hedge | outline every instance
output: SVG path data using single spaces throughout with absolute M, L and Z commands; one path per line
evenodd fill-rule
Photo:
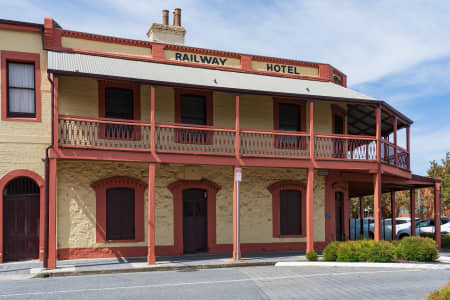
M 450 234 L 441 234 L 441 248 L 449 249 L 450 247 Z M 434 239 L 434 233 L 421 233 L 421 237 L 427 237 L 433 239 Z
M 318 259 L 318 255 L 315 251 L 311 251 L 306 254 L 306 258 L 310 261 L 317 261 Z
M 395 249 L 395 254 L 396 258 L 401 259 L 415 261 L 432 261 L 438 258 L 438 252 L 437 247 L 435 241 L 429 238 L 419 237 L 408 237 L 401 240 L 398 245 Z
M 323 251 L 323 260 L 328 261 L 353 262 L 390 262 L 395 258 L 404 260 L 419 261 L 432 261 L 438 258 L 438 251 L 435 243 L 432 239 L 417 237 L 410 237 L 394 242 L 366 240 L 339 242 L 333 242 L 327 245 Z

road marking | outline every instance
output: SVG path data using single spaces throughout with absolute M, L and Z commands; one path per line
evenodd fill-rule
M 236 279 L 212 281 L 185 282 L 156 284 L 115 287 L 97 288 L 86 289 L 64 290 L 55 291 L 37 292 L 6 294 L 0 294 L 0 297 L 11 297 L 28 296 L 47 295 L 62 294 L 86 292 L 111 291 L 114 290 L 137 289 L 142 288 L 152 288 L 173 287 L 197 285 L 202 285 L 223 284 L 240 282 L 259 281 L 265 281 L 280 280 L 302 278 L 307 278 L 325 276 L 336 276 L 355 275 L 359 275 L 381 273 L 417 272 L 422 270 L 415 269 L 417 270 L 394 270 L 372 271 L 350 272 L 330 273 L 326 273 L 303 275 L 277 276 L 275 277 L 250 278 Z

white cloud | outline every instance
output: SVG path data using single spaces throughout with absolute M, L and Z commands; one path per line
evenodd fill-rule
M 444 157 L 446 152 L 450 151 L 450 125 L 445 125 L 439 128 L 417 127 L 412 130 L 411 135 L 411 147 L 412 151 L 411 155 L 412 169 L 416 174 L 426 175 L 426 172 L 430 165 L 429 162 L 435 160 L 440 162 Z

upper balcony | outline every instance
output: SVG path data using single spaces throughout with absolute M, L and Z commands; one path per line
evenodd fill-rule
M 77 77 L 60 77 L 58 87 L 57 143 L 61 149 L 83 149 L 162 154 L 173 154 L 243 158 L 313 160 L 322 161 L 383 163 L 406 170 L 410 170 L 409 145 L 409 129 L 407 124 L 385 109 L 373 104 L 332 101 L 312 101 L 302 98 L 273 97 L 265 95 L 236 94 L 210 90 L 190 89 L 108 81 Z M 397 144 L 397 131 L 406 127 L 407 145 L 404 149 Z M 380 137 L 377 146 L 377 133 Z

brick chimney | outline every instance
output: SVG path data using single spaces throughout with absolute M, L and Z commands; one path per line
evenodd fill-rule
M 173 25 L 169 25 L 169 10 L 163 10 L 162 15 L 162 24 L 153 23 L 147 33 L 148 38 L 152 42 L 166 43 L 169 44 L 184 45 L 184 40 L 186 32 L 185 28 L 181 26 L 181 8 L 176 8 L 173 13 Z

